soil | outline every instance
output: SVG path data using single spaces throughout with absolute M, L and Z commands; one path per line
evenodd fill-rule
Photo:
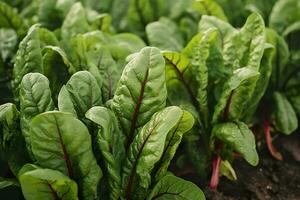
M 280 151 L 283 156 L 284 161 L 279 161 L 270 156 L 269 152 L 267 151 L 265 143 L 258 144 L 260 159 L 260 163 L 256 168 L 249 165 L 241 159 L 234 160 L 233 166 L 236 171 L 238 179 L 237 181 L 230 181 L 223 177 L 222 177 L 217 191 L 212 191 L 207 187 L 203 189 L 208 200 L 300 200 L 300 133 L 295 133 L 289 136 L 278 136 L 273 142 L 274 146 Z

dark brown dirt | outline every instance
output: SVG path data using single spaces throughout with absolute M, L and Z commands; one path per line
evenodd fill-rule
M 274 144 L 284 157 L 284 161 L 278 161 L 269 155 L 264 143 L 258 145 L 260 157 L 260 164 L 256 167 L 249 166 L 246 162 L 241 159 L 236 160 L 233 164 L 233 166 L 236 171 L 239 180 L 233 182 L 228 180 L 225 178 L 221 178 L 219 187 L 217 191 L 212 191 L 208 188 L 204 189 L 206 196 L 208 200 L 300 200 L 300 133 L 295 133 L 290 136 L 279 136 L 274 142 Z

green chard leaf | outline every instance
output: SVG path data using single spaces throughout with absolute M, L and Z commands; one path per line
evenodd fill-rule
M 121 170 L 122 162 L 125 156 L 125 135 L 123 135 L 119 128 L 117 119 L 112 111 L 104 107 L 97 106 L 92 108 L 86 113 L 86 117 L 95 123 L 100 126 L 97 136 L 97 143 L 100 150 L 105 160 L 106 169 L 108 173 L 108 181 L 110 193 L 110 199 L 114 200 L 118 200 L 121 195 Z
M 212 132 L 212 136 L 217 138 L 224 142 L 224 143 L 229 145 L 237 152 L 241 154 L 248 163 L 254 166 L 256 166 L 257 165 L 259 160 L 258 155 L 256 151 L 255 138 L 253 134 L 250 129 L 249 129 L 245 123 L 237 121 L 238 122 L 231 122 L 216 124 L 213 128 Z
M 57 199 L 68 200 L 78 200 L 78 193 L 77 184 L 67 176 L 60 172 L 55 170 L 50 169 L 46 169 L 40 168 L 36 166 L 29 166 L 27 163 L 22 169 L 23 173 L 20 172 L 19 179 L 25 199 L 36 200 L 42 199 L 49 200 Z M 30 171 L 29 168 L 33 168 Z
M 32 155 L 31 151 L 30 134 L 29 132 L 31 121 L 35 116 L 41 113 L 48 111 L 54 110 L 55 107 L 51 95 L 51 91 L 49 87 L 49 82 L 47 78 L 43 75 L 38 73 L 29 73 L 24 76 L 20 85 L 20 103 L 21 119 L 20 123 L 23 135 L 24 136 L 29 153 Z
M 77 182 L 79 186 L 79 198 L 86 200 L 97 198 L 97 186 L 102 174 L 101 170 L 97 163 L 92 151 L 91 142 L 91 137 L 85 125 L 80 121 L 72 116 L 71 114 L 57 111 L 53 111 L 51 112 L 46 112 L 37 116 L 32 120 L 30 132 L 30 136 L 33 154 L 38 164 L 42 167 L 60 171 L 61 172 Z
M 176 24 L 172 21 L 166 18 L 160 18 L 160 20 L 156 22 L 149 23 L 146 27 L 146 31 L 147 37 L 151 46 L 154 46 L 160 48 L 161 50 L 176 51 L 180 51 L 183 47 L 184 42 L 183 39 L 182 35 L 180 33 L 179 29 Z
M 242 117 L 244 113 L 247 108 L 245 106 L 249 100 L 252 96 L 255 88 L 255 84 L 259 76 L 259 72 L 252 68 L 246 67 L 235 70 L 233 74 L 230 78 L 224 85 L 222 93 L 215 107 L 212 120 L 212 125 L 222 121 L 233 120 L 238 120 Z
M 206 62 L 210 54 L 210 48 L 215 40 L 217 35 L 216 29 L 210 29 L 202 34 L 200 33 L 193 38 L 184 50 L 183 53 L 189 58 L 190 62 L 190 66 L 193 73 L 195 77 L 195 81 L 197 84 L 198 88 L 196 92 L 196 97 L 199 108 L 200 117 L 204 122 L 205 127 L 208 127 L 209 120 L 210 118 L 209 114 L 208 99 L 208 81 L 209 77 L 208 72 L 208 67 Z
M 151 192 L 147 198 L 147 200 L 170 200 L 174 199 L 179 200 L 185 200 L 189 199 L 190 200 L 194 199 L 201 200 L 205 200 L 205 197 L 203 192 L 196 185 L 191 182 L 185 180 L 172 175 L 167 175 L 164 177 L 156 184 Z
M 2 1 L 0 3 L 0 28 L 11 28 L 15 30 L 16 31 L 18 31 L 21 27 L 23 23 L 22 19 L 21 18 L 18 14 L 15 9 Z
M 12 84 L 14 91 L 14 97 L 16 101 L 18 101 L 19 95 L 19 86 L 24 75 L 30 72 L 43 72 L 42 59 L 40 44 L 38 29 L 39 29 L 39 25 L 33 25 L 29 30 L 26 36 L 21 42 L 19 46 L 19 48 L 16 54 L 15 62 L 13 70 L 13 79 Z
M 285 95 L 279 92 L 275 92 L 273 97 L 275 104 L 275 109 L 273 114 L 275 122 L 275 126 L 277 130 L 285 134 L 290 134 L 296 130 L 298 126 L 298 119 L 294 109 L 289 101 L 285 96 Z
M 17 175 L 20 169 L 25 163 L 29 161 L 29 157 L 27 153 L 25 141 L 19 128 L 20 115 L 15 105 L 10 103 L 5 103 L 7 104 L 0 105 L 0 152 L 4 154 L 4 158 L 13 174 Z
M 274 29 L 280 34 L 282 34 L 288 27 L 290 25 L 297 21 L 299 21 L 300 17 L 299 8 L 300 10 L 300 5 L 298 0 L 286 0 L 284 1 L 277 1 L 273 8 L 269 18 L 269 26 Z
M 88 110 L 94 106 L 98 106 L 102 104 L 101 90 L 94 76 L 90 72 L 86 71 L 81 71 L 74 74 L 67 83 L 61 91 L 58 98 L 58 106 L 60 111 L 69 112 L 74 114 L 74 109 L 75 109 L 78 117 L 83 117 Z M 69 104 L 72 102 L 72 105 Z
M 118 84 L 112 102 L 112 110 L 115 112 L 119 119 L 122 127 L 129 140 L 129 145 L 136 133 L 138 128 L 142 127 L 146 123 L 147 123 L 153 114 L 165 106 L 167 95 L 165 80 L 165 62 L 158 48 L 151 47 L 145 47 L 140 52 L 131 56 L 130 62 L 126 65 Z
M 62 38 L 67 39 L 78 34 L 87 32 L 91 30 L 91 28 L 88 23 L 85 10 L 80 2 L 77 2 L 71 7 L 68 14 L 67 14 L 63 23 L 61 29 Z
M 168 168 L 169 165 L 175 154 L 178 147 L 181 142 L 183 135 L 187 132 L 193 127 L 194 123 L 194 118 L 189 112 L 185 111 L 182 112 L 181 118 L 176 125 L 169 133 L 167 136 L 163 153 L 160 160 L 156 165 L 158 166 L 158 170 L 154 173 L 156 173 L 155 178 L 156 180 L 160 180 L 162 177 L 166 175 Z
M 209 15 L 214 16 L 224 21 L 227 21 L 227 18 L 221 6 L 216 3 L 216 1 L 212 0 L 194 0 L 192 4 L 192 8 L 196 10 L 199 14 L 204 15 Z
M 173 106 L 172 107 L 168 107 L 154 114 L 148 123 L 144 125 L 144 126 L 135 137 L 129 148 L 126 161 L 123 168 L 123 174 L 122 178 L 124 195 L 128 199 L 136 195 L 136 198 L 143 199 L 145 195 L 143 191 L 147 190 L 150 185 L 151 181 L 151 177 L 150 175 L 155 163 L 159 161 L 163 153 L 164 149 L 166 145 L 166 139 L 168 135 L 180 121 L 184 111 L 177 107 Z
M 119 69 L 118 68 L 117 64 L 112 57 L 109 51 L 105 48 L 101 48 L 99 52 L 98 57 L 97 63 L 95 67 L 91 67 L 89 70 L 95 77 L 101 88 L 103 102 L 105 102 L 112 98 L 118 81 L 121 74 L 121 70 Z

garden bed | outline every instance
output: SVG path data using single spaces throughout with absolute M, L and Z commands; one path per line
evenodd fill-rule
M 274 142 L 275 146 L 279 149 L 284 157 L 284 161 L 279 161 L 270 156 L 265 145 L 260 145 L 259 156 L 260 154 L 260 164 L 256 167 L 251 167 L 241 159 L 236 160 L 233 165 L 238 177 L 237 182 L 229 181 L 225 178 L 221 179 L 218 191 L 212 191 L 208 188 L 205 189 L 205 193 L 208 200 L 236 200 L 238 199 L 245 200 L 249 199 L 254 200 L 300 200 L 300 134 L 294 134 L 291 136 L 277 138 Z

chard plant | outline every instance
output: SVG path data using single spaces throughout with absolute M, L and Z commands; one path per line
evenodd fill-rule
M 249 163 L 254 166 L 258 164 L 258 157 L 255 146 L 255 139 L 253 133 L 248 127 L 244 118 L 251 112 L 250 108 L 258 103 L 265 89 L 260 88 L 267 83 L 261 83 L 260 76 L 260 71 L 263 71 L 266 66 L 260 64 L 267 45 L 265 41 L 265 30 L 264 23 L 260 15 L 256 14 L 251 14 L 241 29 L 236 29 L 224 21 L 212 16 L 202 16 L 199 25 L 199 32 L 188 44 L 181 52 L 165 51 L 163 54 L 167 64 L 167 72 L 168 102 L 173 105 L 179 105 L 191 111 L 196 119 L 195 125 L 193 129 L 193 137 L 187 137 L 187 142 L 188 157 L 193 157 L 192 161 L 197 171 L 204 177 L 211 170 L 211 179 L 210 188 L 216 188 L 218 184 L 219 175 L 225 175 L 231 179 L 235 179 L 235 174 L 230 164 L 237 153 L 243 157 Z M 212 163 L 210 168 L 209 163 Z
M 57 106 L 53 98 L 48 79 L 40 73 L 28 73 L 23 77 L 19 86 L 19 92 L 20 112 L 14 104 L 8 103 L 1 106 L 1 152 L 7 152 L 4 158 L 15 177 L 13 180 L 4 178 L 0 181 L 4 188 L 13 185 L 20 185 L 25 199 L 154 199 L 174 198 L 185 199 L 205 199 L 201 190 L 194 184 L 177 177 L 168 172 L 168 167 L 184 134 L 192 128 L 194 120 L 190 113 L 175 106 L 165 108 L 167 93 L 165 78 L 165 61 L 159 50 L 153 47 L 146 47 L 139 52 L 130 56 L 118 83 L 112 99 L 104 104 L 97 79 L 88 71 L 77 71 L 62 88 L 58 95 Z

